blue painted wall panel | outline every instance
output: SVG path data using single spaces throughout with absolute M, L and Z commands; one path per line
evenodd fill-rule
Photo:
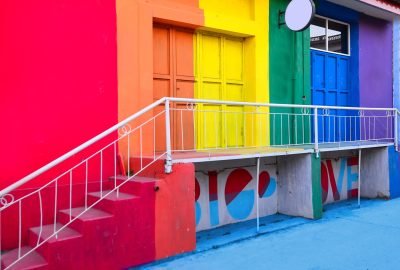
M 394 147 L 392 146 L 388 148 L 389 160 L 389 168 L 390 192 L 390 196 L 391 198 L 395 198 L 400 197 L 400 175 L 399 171 L 400 161 L 400 153 L 396 152 Z

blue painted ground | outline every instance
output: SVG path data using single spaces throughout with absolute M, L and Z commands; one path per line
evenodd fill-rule
M 364 269 L 400 269 L 400 199 L 388 201 L 375 200 L 363 201 L 360 210 L 353 201 L 327 207 L 323 219 L 316 221 L 311 221 L 299 218 L 289 218 L 279 215 L 269 219 L 264 219 L 261 234 L 255 237 L 254 229 L 249 222 L 237 226 L 235 232 L 233 226 L 199 234 L 197 252 L 159 263 L 142 267 L 148 269 L 260 269 Z

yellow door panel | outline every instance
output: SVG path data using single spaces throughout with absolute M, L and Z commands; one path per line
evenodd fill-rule
M 236 147 L 243 146 L 243 141 L 244 143 L 243 136 L 244 119 L 243 114 L 243 107 L 237 106 L 227 106 L 226 111 L 226 119 L 227 123 L 225 133 L 226 131 L 227 145 L 229 147 Z
M 222 96 L 221 89 L 221 84 L 219 83 L 207 82 L 203 82 L 202 87 L 203 87 L 202 92 L 202 98 L 206 99 L 221 100 Z
M 221 106 L 204 105 L 201 115 L 202 115 L 202 132 L 201 136 L 203 139 L 202 145 L 205 146 L 202 148 L 221 148 L 222 146 L 221 125 L 222 120 L 221 113 Z
M 214 36 L 204 35 L 202 39 L 201 58 L 201 63 L 202 77 L 212 79 L 221 79 L 221 38 Z
M 225 45 L 224 49 L 225 57 L 224 56 L 225 62 L 225 76 L 226 80 L 243 81 L 243 41 L 239 40 L 225 39 Z
M 229 37 L 198 33 L 196 39 L 196 71 L 196 80 L 197 98 L 216 100 L 220 100 L 243 101 L 243 91 L 244 87 L 243 76 L 243 39 Z M 244 125 L 243 108 L 239 106 L 212 105 L 199 106 L 196 120 L 198 129 L 197 135 L 199 149 L 243 146 L 244 143 L 243 134 Z
M 243 101 L 243 85 L 233 84 L 228 84 L 227 82 L 226 87 L 226 100 L 233 101 Z

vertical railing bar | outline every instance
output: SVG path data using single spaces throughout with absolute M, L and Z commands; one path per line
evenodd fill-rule
M 69 199 L 69 212 L 70 222 L 72 219 L 72 170 L 70 170 L 69 177 L 70 180 L 69 181 L 70 188 L 69 197 L 70 201 Z
M 235 130 L 236 136 L 236 147 L 238 147 L 238 135 L 239 137 L 238 130 L 238 114 L 236 113 L 234 113 L 235 117 L 235 128 L 236 132 Z
M 339 146 L 340 148 L 340 144 L 342 140 L 342 133 L 340 131 L 342 128 L 342 123 L 341 119 L 343 118 L 339 117 L 339 126 L 338 130 L 339 136 Z M 344 123 L 346 126 L 346 122 L 347 118 L 345 117 L 343 117 Z M 345 130 L 344 136 L 344 140 L 346 143 L 346 132 Z
M 195 110 L 197 106 L 194 103 L 193 107 L 194 106 L 192 111 L 193 127 L 193 149 L 191 150 L 195 150 L 198 145 L 197 138 L 196 123 Z
M 43 209 L 42 198 L 41 191 L 40 188 L 38 192 L 39 198 L 40 215 L 40 228 L 38 237 L 36 246 L 38 246 L 40 243 L 40 239 L 42 235 L 43 227 Z
M 288 122 L 288 145 L 290 145 L 291 140 L 291 136 L 290 121 L 290 115 L 289 113 L 287 114 L 288 118 L 287 120 L 288 120 L 287 124 Z
M 273 123 L 272 128 L 273 126 L 273 131 L 271 135 L 272 135 L 273 145 L 275 145 L 275 139 L 276 135 L 275 137 L 276 130 L 276 126 L 275 128 L 276 123 L 275 118 L 275 112 L 273 115 Z
M 166 173 L 171 173 L 172 171 L 172 160 L 171 141 L 171 126 L 170 117 L 170 101 L 167 99 L 165 102 L 166 118 L 165 116 L 166 126 L 166 162 L 165 169 Z
M 373 138 L 376 139 L 377 139 L 376 136 L 376 116 L 374 116 L 373 121 Z
M 298 116 L 297 114 L 293 115 L 295 116 L 295 144 L 298 144 L 298 133 L 297 135 L 298 131 L 297 122 L 298 122 L 297 120 Z
M 261 118 L 262 112 L 260 112 L 260 107 L 257 107 L 257 111 L 258 125 L 258 131 L 259 129 L 258 136 L 258 145 L 256 146 L 260 146 L 262 143 L 261 144 L 262 136 L 261 122 Z
M 328 118 L 328 142 L 331 142 L 331 118 L 330 113 L 329 111 L 326 117 Z
M 142 150 L 143 146 L 142 147 L 143 143 L 142 128 L 142 127 L 141 125 L 139 131 L 140 135 L 139 133 L 140 137 L 140 157 L 141 171 L 143 168 L 143 148 Z
M 215 140 L 215 148 L 218 148 L 218 134 L 217 119 L 217 114 L 216 116 L 217 112 L 215 110 L 214 113 L 214 124 Z
M 368 140 L 371 140 L 371 116 L 368 116 L 369 129 L 368 134 L 369 138 L 368 136 Z
M 305 125 L 304 118 L 304 114 L 302 114 L 301 117 L 302 117 L 301 121 L 302 125 L 302 144 L 306 143 L 305 142 Z
M 366 117 L 364 114 L 363 118 L 364 126 L 364 140 L 366 141 L 367 140 L 367 136 L 366 121 Z
M 156 138 L 155 140 L 156 134 L 156 117 L 153 117 L 153 160 L 157 159 L 156 158 Z M 128 163 L 129 165 L 129 160 Z M 129 166 L 128 167 L 129 169 Z
M 130 132 L 127 136 L 127 171 L 128 179 L 131 175 L 129 174 L 131 174 L 130 165 L 130 134 L 131 136 Z M 155 143 L 154 145 L 154 151 L 155 149 Z
M 359 138 L 361 142 L 362 140 L 362 130 L 363 120 L 361 115 L 359 118 L 360 123 L 359 127 L 360 131 L 359 129 L 360 138 Z
M 227 118 L 227 113 L 228 113 L 227 111 L 223 111 L 224 115 L 224 119 L 225 133 L 225 142 L 224 144 L 226 145 L 224 145 L 227 150 L 228 146 L 228 133 Z
M 322 143 L 325 143 L 325 134 L 326 136 L 325 131 L 325 123 L 326 117 L 323 112 L 322 117 Z
M 56 226 L 57 222 L 57 212 L 58 196 L 58 177 L 55 181 L 55 195 L 54 212 L 54 232 L 55 234 L 57 230 Z M 58 236 L 56 233 L 56 238 L 57 240 Z
M 103 189 L 102 185 L 103 179 L 103 150 L 101 150 L 100 153 L 100 196 L 102 199 L 103 195 L 102 195 L 103 193 Z
M 387 121 L 386 130 L 386 138 L 390 137 L 389 136 L 389 117 L 387 113 L 386 118 L 386 123 Z
M 345 117 L 347 116 L 343 117 L 344 123 L 344 142 L 347 142 L 347 117 Z
M 20 200 L 19 203 L 19 209 L 18 213 L 19 217 L 19 228 L 18 245 L 18 260 L 21 256 L 22 240 L 22 200 Z
M 184 138 L 183 123 L 183 111 L 181 108 L 180 113 L 180 120 L 181 136 L 181 150 L 184 150 Z
M 87 209 L 88 203 L 88 160 L 86 160 L 85 163 L 85 210 Z
M 316 106 L 314 109 L 314 149 L 317 156 L 318 157 L 319 148 L 318 143 L 318 110 Z
M 281 123 L 280 131 L 281 139 L 280 145 L 281 145 L 285 144 L 283 142 L 283 113 L 280 114 L 281 119 L 280 123 Z
M 201 111 L 203 112 L 203 140 L 202 138 L 203 144 L 203 148 L 206 148 L 206 119 L 207 119 L 206 115 L 206 111 L 205 110 Z
M 333 130 L 334 128 L 333 137 L 333 142 L 336 142 L 336 133 L 337 135 L 336 126 L 336 119 L 337 115 L 335 114 L 333 114 Z
M 246 129 L 247 115 L 245 111 L 245 107 L 241 108 L 243 109 L 243 114 L 242 112 L 243 120 L 243 146 L 247 145 L 246 140 L 246 135 L 247 131 L 246 133 L 247 130 Z
M 310 144 L 312 143 L 312 128 L 311 121 L 312 123 L 311 116 L 312 118 L 311 110 L 310 108 L 310 115 L 309 113 L 308 118 L 309 132 L 310 130 L 309 134 Z
M 252 146 L 255 146 L 254 139 L 255 134 L 254 130 L 255 128 L 254 121 L 255 123 L 254 118 L 254 110 L 252 113 Z
M 116 142 L 114 142 L 114 190 L 117 186 L 117 151 Z M 119 188 L 118 190 L 117 188 L 116 193 L 117 198 L 119 198 Z

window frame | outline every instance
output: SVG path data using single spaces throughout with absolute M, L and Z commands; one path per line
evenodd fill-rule
M 350 24 L 345 22 L 329 18 L 324 16 L 316 15 L 314 16 L 316 17 L 325 20 L 325 44 L 326 50 L 320 49 L 315 48 L 311 47 L 311 31 L 310 34 L 310 49 L 318 51 L 326 52 L 330 53 L 335 54 L 346 56 L 351 56 L 351 46 L 350 48 L 351 43 L 350 39 L 351 35 L 351 28 Z M 348 48 L 348 54 L 330 51 L 329 52 L 329 48 L 328 31 L 329 21 L 330 21 L 342 24 L 347 26 L 348 27 L 347 36 L 348 34 L 347 40 L 348 40 L 347 44 Z M 311 23 L 310 26 L 311 28 Z

